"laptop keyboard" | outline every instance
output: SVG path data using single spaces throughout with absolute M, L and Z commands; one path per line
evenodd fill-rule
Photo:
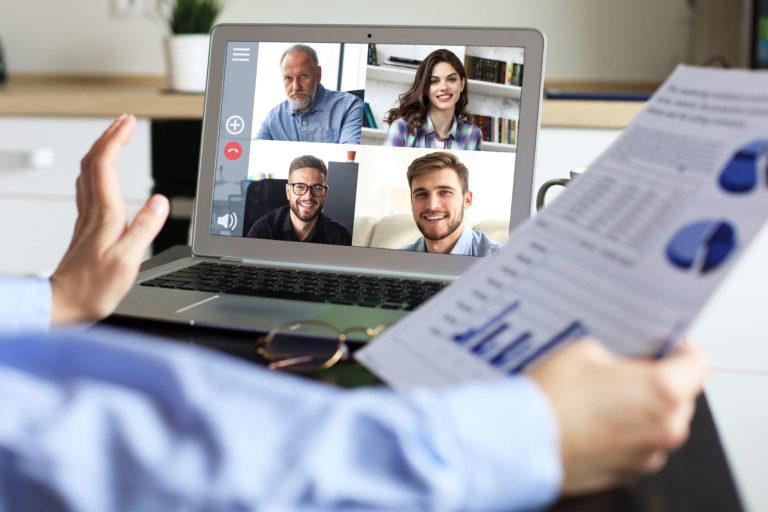
M 414 280 L 284 269 L 204 262 L 141 283 L 142 286 L 148 286 L 295 300 L 406 310 L 413 310 L 445 286 L 444 282 Z

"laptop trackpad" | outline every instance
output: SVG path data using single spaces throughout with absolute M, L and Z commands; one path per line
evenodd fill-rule
M 280 301 L 256 298 L 223 296 L 217 296 L 177 311 L 182 317 L 193 319 L 197 322 L 219 324 L 228 324 L 261 328 L 270 328 L 276 325 L 301 319 L 320 318 L 332 308 L 330 304 L 290 301 Z

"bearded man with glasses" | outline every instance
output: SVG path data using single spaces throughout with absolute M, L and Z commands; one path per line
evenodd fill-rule
M 343 226 L 326 216 L 322 212 L 328 193 L 327 178 L 328 171 L 324 162 L 318 158 L 311 155 L 305 155 L 292 160 L 289 169 L 288 183 L 285 188 L 288 205 L 272 210 L 257 220 L 247 233 L 247 237 L 277 240 L 285 240 L 350 246 L 352 238 L 350 232 Z

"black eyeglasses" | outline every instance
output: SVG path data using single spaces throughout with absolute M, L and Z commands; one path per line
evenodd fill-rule
M 371 340 L 385 329 L 389 325 L 380 325 L 374 328 L 364 327 L 351 327 L 341 331 L 334 326 L 321 321 L 311 320 L 304 320 L 287 323 L 276 327 L 266 335 L 256 340 L 258 354 L 269 362 L 268 369 L 281 369 L 299 371 L 315 371 L 329 368 L 341 360 L 347 359 L 350 353 L 349 342 L 359 346 Z
M 301 196 L 305 194 L 309 190 L 311 191 L 311 195 L 317 197 L 323 196 L 328 187 L 327 185 L 316 184 L 311 186 L 304 183 L 289 183 L 287 184 L 291 185 L 294 194 Z

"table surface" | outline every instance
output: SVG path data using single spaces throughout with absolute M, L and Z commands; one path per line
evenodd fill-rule
M 706 397 L 702 395 L 698 398 L 696 412 L 692 421 L 689 441 L 671 456 L 666 466 L 657 474 L 639 479 L 629 485 L 596 494 L 561 500 L 551 509 L 558 511 L 671 511 L 690 510 L 737 511 L 743 509 Z M 150 322 L 112 316 L 104 322 L 111 325 L 219 350 L 258 364 L 259 360 L 253 347 L 253 333 L 203 327 L 198 327 L 160 322 Z M 145 262 L 142 266 L 144 270 L 190 254 L 190 247 L 176 246 Z
M 5 83 L 0 85 L 0 115 L 81 116 L 106 116 L 113 117 L 127 111 L 139 117 L 179 119 L 202 119 L 204 95 L 183 93 L 168 90 L 166 78 L 161 76 L 103 75 L 10 75 Z M 583 128 L 624 128 L 644 106 L 643 101 L 594 101 L 544 100 L 542 104 L 541 125 Z M 599 89 L 600 84 L 581 84 L 580 88 Z M 572 89 L 580 84 L 552 84 Z

